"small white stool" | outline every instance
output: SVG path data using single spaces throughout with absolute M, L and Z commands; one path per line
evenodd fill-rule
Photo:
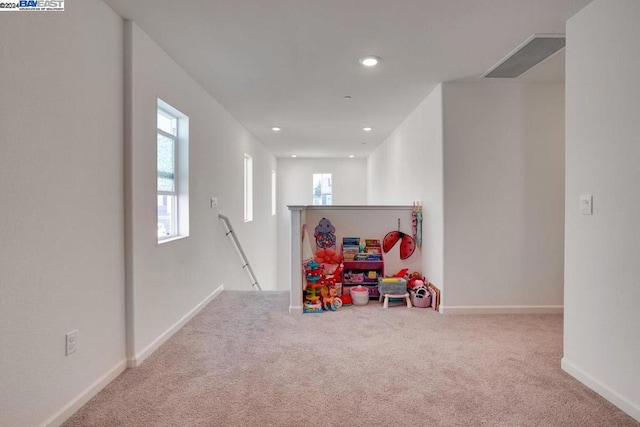
M 384 299 L 383 308 L 388 308 L 389 297 L 390 298 L 404 298 L 406 301 L 407 308 L 411 308 L 412 306 L 409 293 L 404 293 L 406 294 L 384 294 Z M 382 295 L 379 297 L 382 298 Z

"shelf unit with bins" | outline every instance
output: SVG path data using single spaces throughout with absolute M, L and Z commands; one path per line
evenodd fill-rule
M 379 255 L 380 258 L 376 260 L 366 259 L 368 260 L 354 260 L 345 258 L 344 248 L 342 249 L 343 255 L 343 264 L 344 268 L 342 274 L 343 292 L 348 289 L 355 286 L 361 285 L 368 288 L 370 298 L 379 298 L 378 287 L 378 277 L 384 277 L 384 262 L 381 245 L 377 240 L 375 246 L 367 245 L 365 251 L 372 250 Z

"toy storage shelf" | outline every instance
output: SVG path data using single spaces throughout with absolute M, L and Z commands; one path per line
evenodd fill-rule
M 384 277 L 384 260 L 382 255 L 381 247 L 378 252 L 380 255 L 380 260 L 359 260 L 343 259 L 343 264 L 344 268 L 342 274 L 342 279 L 343 287 L 352 287 L 360 285 L 367 287 L 369 291 L 370 298 L 378 297 L 378 277 Z M 369 272 L 375 272 L 375 277 L 369 277 Z

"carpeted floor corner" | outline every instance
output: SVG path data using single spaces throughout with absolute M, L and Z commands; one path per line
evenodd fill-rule
M 63 426 L 304 426 L 640 426 L 636 421 L 562 371 L 562 315 L 440 315 L 432 310 L 395 306 L 385 310 L 374 300 L 366 306 L 343 308 L 335 312 L 299 316 L 288 314 L 289 292 L 224 292 L 140 366 L 126 371 L 70 418 Z

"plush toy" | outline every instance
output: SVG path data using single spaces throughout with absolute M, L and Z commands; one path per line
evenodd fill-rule
M 316 246 L 319 248 L 331 248 L 335 251 L 336 243 L 335 228 L 328 219 L 322 218 L 319 222 L 315 229 L 314 237 L 316 238 Z
M 390 277 L 400 278 L 404 278 L 407 275 L 408 269 L 402 269 L 396 273 Z
M 419 287 L 426 287 L 426 279 L 418 272 L 412 272 L 408 279 L 407 286 L 409 290 L 415 289 Z
M 426 287 L 425 282 L 421 279 L 417 279 L 410 282 L 410 284 L 408 286 L 409 289 L 413 289 L 414 290 L 421 287 Z

